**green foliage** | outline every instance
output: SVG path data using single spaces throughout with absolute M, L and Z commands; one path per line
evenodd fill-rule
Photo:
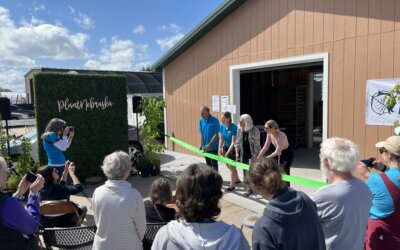
M 18 161 L 16 165 L 16 170 L 22 177 L 30 171 L 35 172 L 38 167 L 38 163 L 35 163 L 33 159 L 32 159 L 30 155 L 31 147 L 30 141 L 26 138 L 22 138 L 22 150 L 21 154 L 18 159 Z
M 14 138 L 13 137 L 13 136 L 7 134 L 2 124 L 1 114 L 0 116 L 0 156 L 2 157 L 10 164 L 11 159 L 10 158 L 8 155 L 7 142 L 8 141 Z
M 8 178 L 7 183 L 7 188 L 10 190 L 17 190 L 19 184 L 22 178 L 22 175 L 12 175 Z
M 164 151 L 164 145 L 159 143 L 157 140 L 161 135 L 161 134 L 157 126 L 163 121 L 163 110 L 166 106 L 165 101 L 162 99 L 155 97 L 144 97 L 141 102 L 140 107 L 142 111 L 141 115 L 145 117 L 145 121 L 140 125 L 140 131 L 144 137 L 144 150 L 145 154 L 152 162 L 156 159 L 158 159 L 157 154 Z
M 12 90 L 5 88 L 0 87 L 0 92 L 12 92 Z
M 383 100 L 389 112 L 389 114 L 392 112 L 394 112 L 394 108 L 397 103 L 400 103 L 400 83 L 397 83 L 395 87 L 389 92 L 389 95 L 384 97 Z M 400 126 L 399 125 L 399 121 L 395 121 L 393 126 L 396 127 Z M 399 112 L 400 114 L 400 109 Z
M 89 177 L 102 175 L 101 166 L 105 156 L 117 150 L 122 150 L 127 152 L 128 148 L 127 101 L 126 92 L 126 77 L 114 75 L 89 75 L 81 74 L 77 75 L 53 73 L 40 73 L 34 75 L 34 89 L 35 103 L 39 148 L 39 157 L 41 165 L 47 164 L 47 158 L 43 148 L 43 143 L 40 137 L 44 131 L 47 124 L 51 119 L 56 117 L 65 120 L 69 126 L 75 126 L 75 136 L 69 149 L 65 152 L 66 158 L 75 163 L 77 168 L 77 174 L 82 181 Z M 113 104 L 104 109 L 100 107 L 86 109 L 86 105 L 80 106 L 80 101 L 85 100 L 89 103 L 91 98 L 96 102 L 104 101 L 106 97 Z M 77 104 L 77 107 L 84 107 L 81 109 L 72 108 L 66 109 L 59 109 L 59 104 L 68 100 L 70 104 Z

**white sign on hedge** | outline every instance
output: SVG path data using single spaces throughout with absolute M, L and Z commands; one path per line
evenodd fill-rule
M 69 97 L 64 100 L 57 100 L 58 110 L 60 112 L 63 110 L 75 109 L 76 110 L 86 110 L 84 111 L 95 109 L 101 109 L 103 110 L 112 107 L 112 102 L 108 100 L 109 96 L 105 96 L 104 100 L 99 101 L 95 101 L 94 97 L 90 97 L 89 99 L 85 99 L 73 101 L 70 101 Z
M 387 100 L 389 96 L 390 91 L 394 89 L 397 84 L 400 84 L 400 78 L 393 79 L 385 79 L 367 80 L 366 97 L 366 125 L 382 125 L 393 126 L 394 122 L 400 119 L 400 106 L 396 101 L 391 104 L 387 104 Z

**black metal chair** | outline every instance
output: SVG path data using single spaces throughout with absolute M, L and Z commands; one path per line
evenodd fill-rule
M 77 249 L 82 250 L 86 249 L 91 250 L 97 229 L 96 226 L 80 226 L 82 227 L 58 228 L 45 228 L 43 231 L 43 239 L 47 250 L 48 249 L 52 249 L 52 247 L 56 247 L 60 249 Z
M 144 237 L 142 241 L 143 243 L 143 248 L 144 250 L 149 249 L 151 249 L 151 246 L 157 233 L 161 227 L 165 226 L 168 223 L 147 223 L 146 231 Z

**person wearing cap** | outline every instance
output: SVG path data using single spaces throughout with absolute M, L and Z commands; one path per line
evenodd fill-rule
M 362 160 L 361 159 L 357 165 L 357 171 L 361 177 L 363 177 L 365 180 L 368 179 L 370 174 L 371 170 L 374 170 L 380 172 L 384 172 L 389 169 L 387 167 L 387 166 L 382 163 L 375 158 L 374 157 L 370 157 L 370 158 Z
M 375 145 L 379 150 L 383 162 L 389 169 L 383 173 L 370 172 L 366 183 L 371 191 L 372 193 L 372 204 L 368 221 L 368 226 L 365 245 L 365 249 L 400 249 L 400 172 L 398 167 L 400 159 L 400 136 L 391 136 L 385 140 L 377 143 Z
M 321 145 L 320 154 L 320 162 L 321 168 L 324 178 L 329 180 L 330 184 L 320 188 L 311 197 L 317 207 L 318 214 L 324 234 L 326 249 L 351 250 L 362 249 L 364 245 L 368 219 L 372 198 L 372 194 L 365 183 L 351 174 L 359 160 L 359 150 L 357 145 L 353 142 L 343 138 L 334 137 L 326 139 Z

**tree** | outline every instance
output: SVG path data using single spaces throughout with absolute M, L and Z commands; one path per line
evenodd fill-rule
M 5 88 L 0 87 L 0 92 L 12 92 L 12 90 Z
M 150 66 L 144 67 L 146 66 L 142 66 L 140 69 L 141 72 L 151 72 L 152 71 Z

